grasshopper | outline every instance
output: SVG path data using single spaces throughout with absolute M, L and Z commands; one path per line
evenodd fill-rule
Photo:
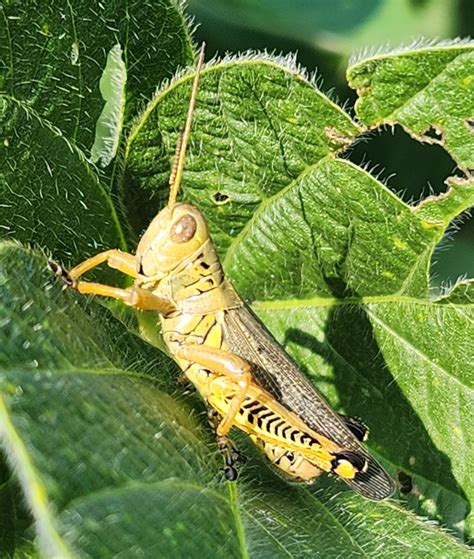
M 68 271 L 50 261 L 50 267 L 71 288 L 81 293 L 116 298 L 137 310 L 154 311 L 159 315 L 164 341 L 185 375 L 195 386 L 211 410 L 219 446 L 226 459 L 226 477 L 230 480 L 236 477 L 236 449 L 227 438 L 230 428 L 235 427 L 246 433 L 263 451 L 279 473 L 294 481 L 311 482 L 324 471 L 335 474 L 364 496 L 376 500 L 390 496 L 394 489 L 393 481 L 361 444 L 367 433 L 366 427 L 357 420 L 338 415 L 317 392 L 265 327 L 244 303 L 225 276 L 209 234 L 206 221 L 199 209 L 191 205 L 175 202 L 183 175 L 185 159 L 204 55 L 202 47 L 196 69 L 184 131 L 180 134 L 171 174 L 168 204 L 152 221 L 140 240 L 135 255 L 114 249 L 99 253 Z M 133 285 L 125 289 L 99 283 L 81 281 L 81 276 L 102 262 L 134 279 Z

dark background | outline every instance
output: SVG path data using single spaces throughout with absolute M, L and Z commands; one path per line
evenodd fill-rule
M 470 0 L 367 0 L 357 2 L 352 0 L 219 0 L 189 0 L 187 11 L 198 26 L 194 36 L 197 42 L 206 41 L 206 59 L 249 50 L 265 50 L 279 54 L 296 53 L 299 64 L 318 76 L 318 83 L 323 92 L 328 93 L 352 114 L 356 95 L 346 84 L 345 72 L 350 56 L 368 47 L 409 45 L 414 39 L 423 37 L 427 40 L 474 36 L 474 3 Z M 400 128 L 378 131 L 356 145 L 347 155 L 356 164 L 367 163 L 374 174 L 407 202 L 416 202 L 428 195 L 443 192 L 446 188 L 444 182 L 447 177 L 457 173 L 454 161 L 440 146 L 423 144 L 414 140 Z M 464 214 L 452 226 L 435 253 L 432 268 L 433 285 L 448 286 L 462 276 L 474 277 L 474 219 Z

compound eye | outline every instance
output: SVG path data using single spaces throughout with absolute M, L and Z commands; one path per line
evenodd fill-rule
M 179 243 L 183 243 L 188 241 L 192 239 L 196 232 L 197 226 L 196 221 L 192 215 L 186 214 L 179 219 L 173 226 L 170 233 L 171 239 L 175 242 Z

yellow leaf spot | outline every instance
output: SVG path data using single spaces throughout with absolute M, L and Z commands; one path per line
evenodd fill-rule
M 381 275 L 387 278 L 393 279 L 394 278 L 394 274 L 391 272 L 387 270 L 384 270 Z
M 401 250 L 405 250 L 407 247 L 407 243 L 401 239 L 396 237 L 393 239 L 395 247 Z
M 429 230 L 430 229 L 437 228 L 441 225 L 440 224 L 439 222 L 425 221 L 423 220 L 419 223 L 421 223 L 422 228 Z
M 452 425 L 450 428 L 453 437 L 454 437 L 458 439 L 462 439 L 464 435 L 458 425 Z
M 43 486 L 37 483 L 34 483 L 33 486 L 32 500 L 36 503 L 38 504 L 45 505 L 47 502 L 47 495 L 45 490 Z
M 461 84 L 463 87 L 469 87 L 474 78 L 474 75 L 470 75 L 465 77 L 462 79 Z
M 297 119 L 296 117 L 288 117 L 287 120 L 289 123 L 296 124 L 298 120 Z

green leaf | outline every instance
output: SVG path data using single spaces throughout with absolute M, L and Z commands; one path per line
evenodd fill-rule
M 359 99 L 356 104 L 356 112 L 363 123 L 372 128 L 385 124 L 401 124 L 408 132 L 421 141 L 443 145 L 462 170 L 474 169 L 474 128 L 472 120 L 474 113 L 474 48 L 472 42 L 452 42 L 433 47 L 423 47 L 364 57 L 350 66 L 347 73 L 349 84 L 358 91 Z
M 473 387 L 459 379 L 464 375 L 452 362 L 463 361 L 461 353 L 472 359 L 467 335 L 474 310 L 468 303 L 466 323 L 455 320 L 457 308 L 444 316 L 445 335 L 459 340 L 459 348 L 446 348 L 439 339 L 425 371 L 426 378 L 444 387 L 446 377 L 462 383 L 463 417 L 456 418 L 458 403 L 455 398 L 444 400 L 435 419 L 426 405 L 426 396 L 412 377 L 415 356 L 427 350 L 420 341 L 436 338 L 438 305 L 430 297 L 429 270 L 432 254 L 453 219 L 474 204 L 474 182 L 451 179 L 451 189 L 439 197 L 427 199 L 415 208 L 404 203 L 367 172 L 334 156 L 357 131 L 346 116 L 293 70 L 245 60 L 215 65 L 203 73 L 183 188 L 183 198 L 198 205 L 206 215 L 229 276 L 245 299 L 258 301 L 256 308 L 266 323 L 340 411 L 367 418 L 372 431 L 371 446 L 397 469 L 413 475 L 416 487 L 409 499 L 417 511 L 438 518 L 457 532 L 472 534 L 472 515 L 466 520 L 474 493 L 470 475 L 465 474 L 473 460 L 472 445 L 455 449 L 447 431 L 439 436 L 440 423 L 449 420 L 468 441 L 467 426 L 472 419 Z M 190 78 L 184 78 L 156 96 L 131 136 L 127 148 L 127 183 L 153 214 L 160 202 L 150 207 L 149 200 L 166 196 L 165 179 L 180 122 L 184 120 L 185 104 L 178 95 L 181 88 L 189 94 Z M 399 338 L 406 320 L 407 333 L 414 327 L 421 338 L 407 345 Z M 401 322 L 396 329 L 385 324 L 387 308 Z M 412 390 L 393 384 L 403 374 L 416 388 Z M 151 161 L 151 151 L 161 140 L 162 156 Z M 385 420 L 387 402 L 393 402 L 389 429 Z M 293 107 L 288 100 L 296 93 L 305 100 Z M 446 360 L 445 368 L 436 368 L 437 360 Z M 415 447 L 407 443 L 406 433 L 410 433 Z M 216 83 L 220 85 L 219 96 L 215 94 Z M 419 305 L 428 315 L 417 313 Z M 137 231 L 146 224 L 137 222 Z
M 270 199 L 299 175 L 306 167 L 346 148 L 361 131 L 336 104 L 322 94 L 292 65 L 280 66 L 278 60 L 261 58 L 218 63 L 203 71 L 183 188 L 183 198 L 202 207 L 207 215 L 216 243 L 221 250 L 228 246 L 264 201 Z M 126 167 L 124 182 L 130 201 L 127 205 L 137 232 L 142 231 L 167 194 L 167 182 L 178 134 L 185 118 L 192 77 L 184 76 L 158 94 L 138 121 L 128 140 L 126 148 Z M 150 197 L 159 197 L 150 207 Z
M 403 203 L 369 173 L 338 157 L 365 131 L 287 61 L 263 56 L 217 62 L 203 70 L 182 196 L 204 210 L 229 276 L 309 377 L 336 409 L 363 418 L 371 429 L 370 448 L 395 475 L 401 470 L 412 479 L 413 488 L 401 502 L 369 503 L 331 478 L 320 479 L 314 487 L 290 485 L 279 479 L 245 436 L 235 435 L 248 460 L 236 485 L 224 482 L 215 443 L 206 425 L 205 408 L 194 392 L 177 387 L 178 368 L 167 356 L 138 337 L 157 339 L 156 315 L 151 314 L 137 327 L 131 314 L 64 290 L 47 269 L 44 253 L 6 241 L 0 247 L 0 442 L 34 519 L 43 557 L 108 557 L 112 555 L 166 557 L 339 557 L 467 557 L 468 548 L 442 528 L 420 520 L 414 513 L 433 518 L 462 538 L 472 537 L 473 447 L 470 427 L 473 423 L 472 346 L 469 336 L 474 307 L 471 282 L 462 282 L 442 298 L 430 296 L 429 266 L 432 253 L 452 219 L 472 205 L 474 183 L 463 177 L 446 194 L 413 207 Z M 166 198 L 168 177 L 179 130 L 185 119 L 192 76 L 184 73 L 165 85 L 161 81 L 194 58 L 182 14 L 172 2 L 70 6 L 54 10 L 43 4 L 5 5 L 7 63 L 2 101 L 7 154 L 0 167 L 4 177 L 0 221 L 8 236 L 33 243 L 66 262 L 75 262 L 106 247 L 124 247 L 129 236 L 125 213 L 137 237 Z M 125 106 L 116 113 L 130 133 L 125 143 L 119 138 L 115 163 L 100 173 L 84 156 L 93 142 L 93 130 L 103 106 L 98 87 L 111 47 L 121 45 L 127 76 Z M 161 83 L 161 89 L 138 118 L 137 108 Z M 35 555 L 27 543 L 18 550 Z
M 189 33 L 183 15 L 174 2 L 167 0 L 150 1 L 122 0 L 112 3 L 97 3 L 79 0 L 72 5 L 63 0 L 53 5 L 37 0 L 28 0 L 22 3 L 8 2 L 1 5 L 3 25 L 0 29 L 0 44 L 2 48 L 2 91 L 21 103 L 33 108 L 45 119 L 59 128 L 70 141 L 86 152 L 93 143 L 95 124 L 103 108 L 103 102 L 99 89 L 99 82 L 106 65 L 108 52 L 117 44 L 121 45 L 127 72 L 127 117 L 132 119 L 143 102 L 149 99 L 161 81 L 173 75 L 178 67 L 190 63 L 193 58 Z
M 26 104 L 5 95 L 3 99 L 3 122 L 5 133 L 4 146 L 0 155 L 1 180 L 0 186 L 3 202 L 0 207 L 1 233 L 3 237 L 12 238 L 40 246 L 46 246 L 57 257 L 71 263 L 82 254 L 93 254 L 98 248 L 113 245 L 123 247 L 125 242 L 123 232 L 110 197 L 83 153 L 56 127 Z M 98 222 L 104 223 L 99 233 L 96 226 Z
M 0 28 L 1 61 L 0 132 L 2 147 L 0 154 L 0 190 L 2 201 L 0 208 L 1 235 L 48 248 L 56 257 L 70 264 L 85 255 L 110 246 L 126 247 L 127 225 L 120 222 L 115 200 L 110 193 L 115 174 L 115 165 L 107 170 L 109 176 L 99 175 L 86 156 L 93 144 L 95 126 L 104 105 L 98 85 L 106 65 L 106 55 L 117 43 L 121 46 L 128 77 L 125 106 L 119 108 L 116 118 L 123 119 L 126 128 L 144 101 L 150 97 L 158 84 L 193 59 L 189 35 L 182 13 L 171 0 L 119 2 L 98 4 L 83 0 L 72 5 L 64 0 L 54 5 L 33 0 L 24 3 L 10 2 L 2 4 L 0 18 L 4 24 Z M 117 129 L 114 144 L 121 142 Z
M 240 557 L 263 556 L 332 557 L 345 553 L 355 557 L 389 556 L 425 557 L 427 550 L 437 556 L 464 557 L 468 550 L 446 533 L 422 522 L 393 502 L 374 504 L 347 490 L 337 494 L 335 481 L 324 480 L 317 490 L 287 484 L 276 477 L 248 443 L 242 440 L 250 459 L 239 484 L 229 484 L 222 479 L 214 445 L 205 427 L 204 414 L 195 414 L 196 404 L 177 392 L 171 397 L 160 388 L 170 384 L 160 377 L 172 365 L 157 352 L 126 331 L 109 312 L 96 303 L 76 304 L 80 299 L 53 283 L 42 258 L 9 243 L 0 248 L 1 333 L 0 430 L 2 441 L 36 520 L 40 546 L 44 557 L 109 557 L 116 554 L 162 557 Z
M 100 88 L 101 94 L 106 103 L 102 112 L 97 122 L 95 140 L 91 150 L 91 159 L 94 164 L 99 161 L 104 168 L 112 161 L 116 154 L 119 142 L 125 105 L 126 68 L 122 58 L 122 51 L 120 45 L 116 44 L 109 52 L 107 59 L 107 64 L 100 81 Z

